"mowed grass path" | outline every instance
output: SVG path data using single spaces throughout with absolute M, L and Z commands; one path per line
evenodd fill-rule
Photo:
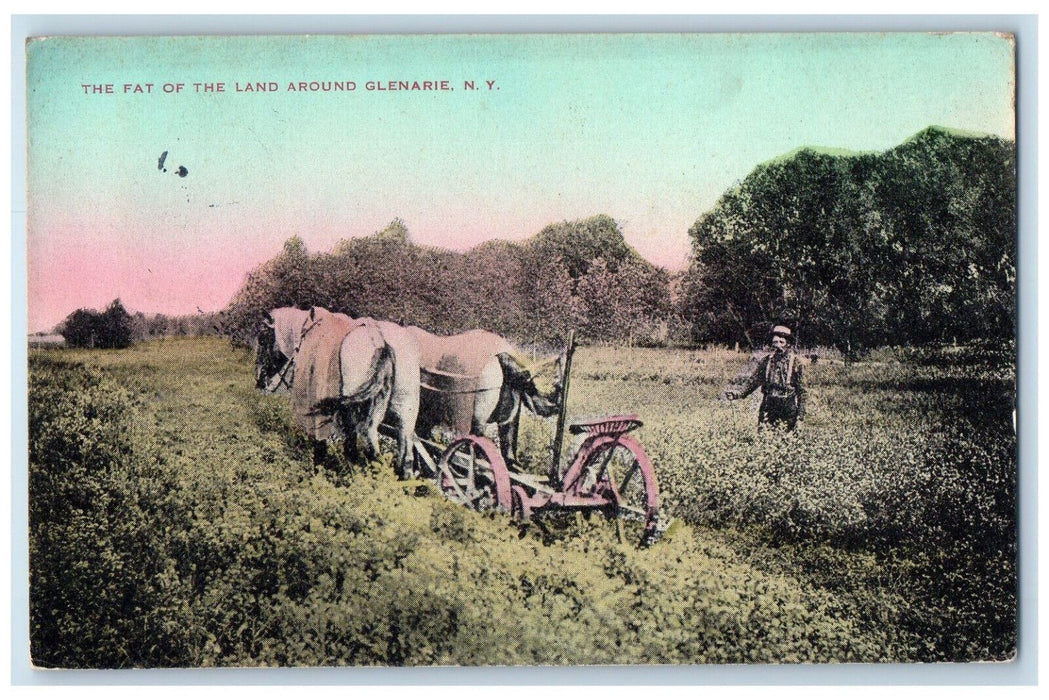
M 179 489 L 153 523 L 158 547 L 170 557 L 181 580 L 170 588 L 181 617 L 184 657 L 154 662 L 169 665 L 532 664 L 866 661 L 920 658 L 918 631 L 900 623 L 899 593 L 873 583 L 886 568 L 855 544 L 836 548 L 834 526 L 809 528 L 793 540 L 770 543 L 762 518 L 709 499 L 732 499 L 733 486 L 713 484 L 710 474 L 735 477 L 710 460 L 710 445 L 689 443 L 697 437 L 744 444 L 743 467 L 753 483 L 769 483 L 761 457 L 776 444 L 756 441 L 749 409 L 718 404 L 719 372 L 731 368 L 738 358 L 713 358 L 711 367 L 697 367 L 696 354 L 654 351 L 622 358 L 613 349 L 580 350 L 569 413 L 578 416 L 637 410 L 647 420 L 640 436 L 656 460 L 666 501 L 679 519 L 669 536 L 649 551 L 619 541 L 615 527 L 601 518 L 571 518 L 521 530 L 505 515 L 472 513 L 449 503 L 425 482 L 396 482 L 388 461 L 358 467 L 352 475 L 325 470 L 315 473 L 307 447 L 291 423 L 287 397 L 261 397 L 253 388 L 252 357 L 218 339 L 181 339 L 146 344 L 124 351 L 47 351 L 46 356 L 98 367 L 133 396 L 134 459 L 174 474 Z M 524 430 L 535 465 L 544 464 L 548 425 L 529 421 Z M 640 366 L 653 376 L 613 376 L 615 370 Z M 816 408 L 812 430 L 828 417 L 825 409 Z M 736 498 L 754 494 L 741 482 Z

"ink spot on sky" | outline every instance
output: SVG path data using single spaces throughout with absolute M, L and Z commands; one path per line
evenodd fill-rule
M 158 170 L 165 172 L 164 163 L 168 154 L 168 151 L 164 151 L 161 155 L 158 160 Z
M 180 165 L 177 171 L 176 171 L 179 176 L 183 178 L 187 176 L 189 171 L 188 170 L 185 166 Z

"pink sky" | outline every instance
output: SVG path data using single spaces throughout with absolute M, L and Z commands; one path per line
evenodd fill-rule
M 131 312 L 182 314 L 221 310 L 235 294 L 249 271 L 279 253 L 288 229 L 241 234 L 221 247 L 213 247 L 202 255 L 200 250 L 179 237 L 156 241 L 143 236 L 129 237 L 69 224 L 63 234 L 35 237 L 28 249 L 28 284 L 30 291 L 29 330 L 33 332 L 49 330 L 76 308 L 102 308 L 118 297 Z M 429 235 L 412 228 L 412 221 L 405 221 L 416 243 L 461 250 L 493 237 L 490 227 L 468 232 L 450 222 L 429 231 Z M 640 238 L 631 242 L 641 254 L 656 264 L 675 269 L 683 268 L 689 248 L 683 234 L 675 247 L 668 246 L 665 240 Z M 342 237 L 337 231 L 312 229 L 312 233 L 300 233 L 312 253 L 329 250 Z M 368 229 L 361 223 L 361 236 L 383 229 L 390 219 L 376 218 Z M 193 237 L 194 241 L 223 237 L 214 234 Z M 524 238 L 510 233 L 502 238 Z M 526 235 L 539 232 L 541 225 Z

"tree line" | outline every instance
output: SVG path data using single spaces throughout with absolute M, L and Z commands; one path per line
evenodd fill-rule
M 874 346 L 905 346 L 985 340 L 1008 343 L 1016 334 L 1016 153 L 1013 141 L 931 127 L 884 153 L 834 153 L 808 147 L 760 165 L 723 195 L 689 230 L 692 248 L 688 269 L 673 273 L 649 263 L 624 241 L 620 225 L 608 214 L 551 224 L 522 242 L 491 240 L 464 252 L 414 244 L 406 224 L 398 218 L 374 235 L 343 239 L 329 251 L 312 252 L 294 231 L 279 254 L 249 273 L 230 303 L 220 313 L 177 316 L 127 314 L 118 300 L 102 313 L 81 309 L 67 318 L 60 330 L 69 343 L 109 348 L 130 340 L 221 332 L 249 344 L 264 310 L 281 306 L 321 306 L 353 315 L 388 319 L 446 334 L 481 327 L 534 347 L 560 346 L 571 327 L 583 341 L 647 345 L 714 343 L 762 346 L 772 324 L 785 323 L 797 329 L 803 346 L 834 346 L 853 357 Z
M 465 252 L 415 245 L 403 221 L 398 219 L 372 236 L 342 240 L 330 252 L 310 253 L 299 236 L 290 237 L 280 254 L 251 272 L 225 311 L 230 334 L 246 340 L 252 337 L 262 311 L 276 307 L 317 305 L 357 316 L 370 316 L 422 327 L 434 332 L 451 333 L 483 327 L 534 347 L 560 345 L 571 327 L 591 342 L 601 341 L 663 345 L 678 330 L 671 297 L 671 275 L 641 258 L 625 241 L 618 223 L 601 214 L 584 220 L 552 224 L 522 243 L 491 240 Z
M 672 343 L 735 343 L 760 347 L 771 325 L 784 322 L 798 329 L 802 344 L 833 346 L 854 357 L 868 348 L 982 340 L 1003 341 L 1016 337 L 1016 174 L 1014 142 L 931 127 L 884 153 L 834 153 L 806 148 L 761 165 L 726 193 L 690 229 L 692 252 L 688 269 L 674 275 L 643 260 L 624 240 L 618 222 L 606 215 L 550 225 L 524 242 L 489 241 L 463 253 L 414 245 L 400 219 L 371 237 L 343 240 L 330 252 L 310 253 L 297 235 L 290 238 L 279 255 L 252 272 L 226 310 L 231 333 L 248 338 L 263 310 L 276 306 L 317 304 L 356 315 L 372 315 L 449 333 L 480 326 L 530 344 L 557 343 L 574 327 L 585 341 L 660 345 Z
M 759 332 L 771 322 L 783 321 L 799 327 L 803 343 L 835 346 L 851 356 L 875 346 L 1012 339 L 1016 332 L 1016 168 L 1014 143 L 993 137 L 976 137 L 933 127 L 881 154 L 832 155 L 809 148 L 760 166 L 727 193 L 690 228 L 694 254 L 683 283 L 681 312 L 692 321 L 693 336 L 710 340 L 760 342 Z
M 225 332 L 222 322 L 223 314 L 201 312 L 195 315 L 175 315 L 135 313 L 129 312 L 118 297 L 101 311 L 93 309 L 81 308 L 73 312 L 56 327 L 55 332 L 63 337 L 67 346 L 71 347 L 111 349 L 128 347 L 137 342 L 175 336 L 221 335 Z

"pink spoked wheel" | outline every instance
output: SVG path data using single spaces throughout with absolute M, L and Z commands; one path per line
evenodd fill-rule
M 658 538 L 659 514 L 659 492 L 653 465 L 639 442 L 627 435 L 597 435 L 585 442 L 576 461 L 565 476 L 564 484 L 574 484 L 581 495 L 600 497 L 610 502 L 605 511 L 608 518 L 617 518 L 624 540 L 637 542 L 642 547 L 650 545 Z
M 509 476 L 505 463 L 499 450 L 492 441 L 484 437 L 466 436 L 455 440 L 443 453 L 438 464 L 437 484 L 449 499 L 481 512 L 493 508 L 509 512 L 511 508 L 511 488 Z

